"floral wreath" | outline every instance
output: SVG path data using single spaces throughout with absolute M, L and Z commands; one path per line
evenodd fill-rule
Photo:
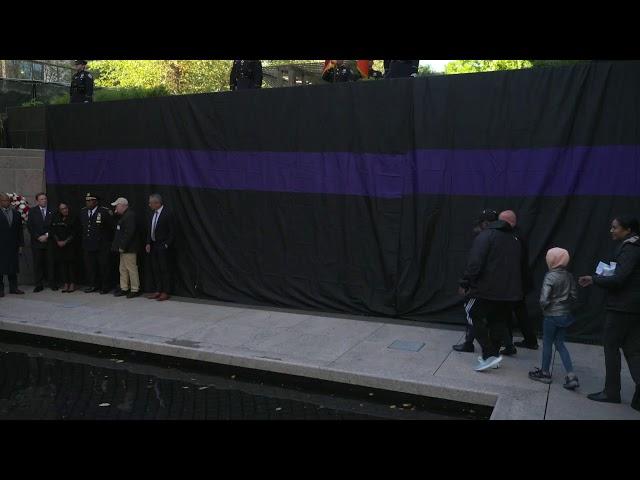
M 23 222 L 27 222 L 30 209 L 29 204 L 26 199 L 23 195 L 19 195 L 15 193 L 6 193 L 11 201 L 11 204 L 15 209 L 21 215 Z

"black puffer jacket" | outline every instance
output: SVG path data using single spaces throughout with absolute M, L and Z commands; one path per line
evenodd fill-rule
M 490 224 L 488 228 L 478 234 L 474 240 L 468 259 L 467 266 L 460 282 L 461 287 L 469 291 L 469 296 L 497 301 L 520 301 L 523 297 L 521 264 L 522 266 L 522 244 L 514 234 L 512 228 L 507 222 L 499 220 Z
M 631 313 L 640 313 L 640 237 L 635 235 L 626 239 L 618 249 L 613 260 L 616 264 L 614 275 L 607 277 L 597 275 L 593 276 L 594 284 L 607 290 L 607 299 L 606 308 L 607 310 Z

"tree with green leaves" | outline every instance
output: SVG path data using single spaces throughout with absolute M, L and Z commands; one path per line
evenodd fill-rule
M 510 70 L 526 68 L 531 68 L 534 64 L 529 60 L 454 60 L 454 61 L 447 63 L 444 68 L 444 72 L 447 74 L 469 73 L 504 70 Z
M 438 74 L 433 69 L 431 65 L 422 65 L 424 66 L 419 66 L 418 71 L 418 76 L 426 76 L 434 75 Z
M 163 87 L 171 94 L 182 94 L 221 91 L 229 89 L 229 78 L 232 62 L 228 60 L 101 60 L 90 62 L 89 67 L 96 74 L 96 87 L 123 87 L 152 88 Z
M 582 60 L 455 60 L 446 64 L 444 69 L 446 74 L 469 73 L 504 70 L 510 70 L 537 67 L 562 66 L 571 65 L 588 61 Z

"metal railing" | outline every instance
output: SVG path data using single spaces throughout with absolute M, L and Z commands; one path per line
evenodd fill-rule
M 0 78 L 21 81 L 30 81 L 56 84 L 69 85 L 73 75 L 74 69 L 69 61 L 26 60 L 0 60 Z

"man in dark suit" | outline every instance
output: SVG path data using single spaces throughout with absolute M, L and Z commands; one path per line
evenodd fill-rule
M 157 194 L 152 194 L 149 198 L 149 206 L 152 211 L 148 223 L 149 227 L 145 250 L 150 257 L 155 287 L 155 292 L 146 298 L 162 301 L 169 299 L 169 294 L 171 286 L 170 249 L 174 241 L 175 235 L 175 227 L 173 215 L 163 204 L 161 195 Z
M 113 223 L 112 212 L 108 209 L 98 205 L 98 197 L 88 192 L 85 197 L 86 205 L 80 212 L 80 220 L 82 227 L 82 245 L 84 252 L 84 259 L 87 276 L 88 286 L 84 293 L 91 293 L 100 290 L 100 294 L 108 294 L 111 289 L 111 277 L 109 267 L 111 246 L 113 238 Z
M 418 72 L 419 60 L 385 60 L 385 78 L 389 79 L 396 78 L 403 78 L 416 77 Z
M 343 60 L 333 60 L 326 66 L 321 78 L 328 82 L 333 83 L 348 82 L 357 80 L 357 78 L 348 64 Z
M 263 75 L 262 65 L 260 60 L 234 60 L 233 63 L 230 75 L 230 90 L 234 91 L 246 89 L 258 89 L 262 87 Z
M 4 275 L 8 275 L 9 285 L 9 292 L 13 294 L 24 294 L 24 292 L 18 289 L 17 276 L 19 272 L 19 255 L 22 251 L 24 243 L 23 232 L 23 223 L 20 213 L 11 207 L 11 202 L 9 197 L 5 193 L 0 193 L 0 297 L 4 297 Z
M 50 289 L 56 291 L 58 289 L 55 271 L 53 240 L 50 236 L 50 230 L 53 213 L 48 207 L 48 199 L 46 193 L 42 192 L 36 195 L 37 206 L 30 210 L 27 225 L 31 239 L 31 247 L 33 259 L 34 282 L 35 284 L 34 293 L 42 291 L 44 278 L 46 276 Z

